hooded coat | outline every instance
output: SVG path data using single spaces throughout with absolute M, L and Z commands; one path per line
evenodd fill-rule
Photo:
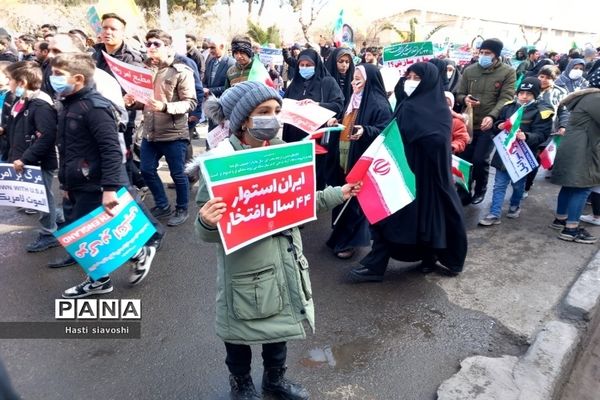
M 365 266 L 386 258 L 385 253 L 394 258 L 404 261 L 417 261 L 434 254 L 447 268 L 457 272 L 462 270 L 467 252 L 467 239 L 461 203 L 456 192 L 451 174 L 451 147 L 450 143 L 451 115 L 446 100 L 437 68 L 432 63 L 417 63 L 408 68 L 408 72 L 413 71 L 421 78 L 420 84 L 410 96 L 405 98 L 398 106 L 394 114 L 400 130 L 408 163 L 415 176 L 416 186 L 416 200 L 387 218 L 372 226 L 373 249 L 360 263 Z
M 297 100 L 310 99 L 316 102 L 322 107 L 326 108 L 338 114 L 343 110 L 344 100 L 344 96 L 342 92 L 334 78 L 330 76 L 319 55 L 314 49 L 306 49 L 299 54 L 299 59 L 304 56 L 309 56 L 315 67 L 315 74 L 309 79 L 304 79 L 300 74 L 300 67 L 295 71 L 295 75 L 284 96 L 286 98 Z M 284 124 L 283 131 L 283 140 L 286 142 L 295 142 L 301 140 L 308 134 L 300 129 L 288 124 Z
M 358 140 L 350 142 L 347 164 L 348 172 L 383 129 L 388 125 L 392 117 L 391 109 L 387 97 L 381 74 L 376 66 L 368 64 L 363 64 L 366 75 L 365 85 L 363 89 L 362 96 L 354 124 L 363 127 L 364 133 Z M 356 199 L 351 199 L 350 203 L 335 226 L 327 244 L 335 253 L 359 246 L 368 246 L 371 239 L 368 222 Z M 330 136 L 326 161 L 327 185 L 337 186 L 345 183 L 345 174 L 340 165 L 340 154 L 339 150 L 340 136 L 344 132 L 334 132 Z M 334 222 L 341 210 L 341 206 L 333 210 L 332 217 Z M 353 127 L 347 127 L 351 133 Z
M 572 93 L 560 103 L 566 106 L 570 113 L 569 121 L 566 128 L 566 132 L 558 148 L 553 167 L 551 182 L 555 184 L 568 187 L 587 188 L 600 185 L 600 88 L 589 88 Z
M 203 241 L 217 243 L 217 286 L 216 309 L 216 334 L 226 342 L 236 344 L 259 344 L 284 342 L 289 340 L 305 338 L 304 321 L 314 330 L 314 311 L 308 261 L 304 256 L 300 231 L 297 227 L 262 239 L 229 254 L 225 254 L 217 228 L 209 228 L 196 218 L 195 231 Z M 316 193 L 316 205 L 318 211 L 324 211 L 343 202 L 343 196 L 340 188 L 327 187 L 324 191 Z M 195 200 L 201 208 L 210 198 L 206 185 L 202 185 Z M 228 140 L 237 152 L 248 148 L 233 134 Z M 282 144 L 279 139 L 272 139 L 270 145 Z
M 344 102 L 343 109 L 335 117 L 341 120 L 349 103 L 352 92 L 352 86 L 351 84 L 355 70 L 355 67 L 351 50 L 347 48 L 336 48 L 332 53 L 325 64 L 325 66 L 330 75 L 335 79 L 343 94 L 344 98 Z M 350 63 L 348 71 L 344 74 L 340 73 L 337 67 L 337 62 L 343 55 L 348 55 L 350 58 Z
M 564 71 L 555 81 L 555 85 L 564 88 L 569 93 L 582 89 L 588 88 L 588 81 L 582 77 L 576 80 L 570 79 L 569 74 L 575 65 L 581 65 L 585 66 L 585 61 L 582 59 L 572 59 L 568 64 Z

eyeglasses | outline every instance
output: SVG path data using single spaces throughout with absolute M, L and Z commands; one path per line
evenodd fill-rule
M 163 46 L 163 43 L 156 41 L 149 41 L 145 43 L 145 45 L 147 48 L 151 48 L 153 45 L 155 48 L 159 48 Z

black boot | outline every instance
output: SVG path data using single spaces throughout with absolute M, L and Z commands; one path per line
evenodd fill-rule
M 262 387 L 264 392 L 272 394 L 283 400 L 305 400 L 309 399 L 309 392 L 299 384 L 290 381 L 284 377 L 286 370 L 285 366 L 281 368 L 266 368 L 263 374 Z
M 261 398 L 257 392 L 252 380 L 251 376 L 249 375 L 238 376 L 230 375 L 230 384 L 231 388 L 230 397 L 233 400 L 260 400 Z

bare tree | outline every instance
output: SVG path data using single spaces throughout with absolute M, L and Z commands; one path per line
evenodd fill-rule
M 304 37 L 307 42 L 311 42 L 309 34 L 309 31 L 316 20 L 319 14 L 328 2 L 328 0 L 289 0 L 289 4 L 291 5 L 294 12 L 299 14 L 299 21 Z M 304 16 L 308 13 L 308 17 Z
M 525 28 L 523 25 L 520 25 L 520 29 L 521 31 L 526 44 L 527 45 L 529 45 L 529 42 Z M 540 27 L 538 34 L 538 35 L 537 39 L 531 44 L 535 45 L 541 41 L 543 33 L 543 31 Z

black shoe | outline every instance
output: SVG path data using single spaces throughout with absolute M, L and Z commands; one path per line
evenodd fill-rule
M 167 207 L 162 208 L 158 206 L 156 206 L 150 209 L 151 214 L 156 218 L 161 218 L 169 216 L 173 213 L 172 212 L 170 205 L 165 206 Z
M 450 268 L 440 264 L 437 265 L 438 269 L 438 272 L 442 275 L 450 277 L 455 277 L 459 275 L 462 271 L 462 266 L 460 269 Z
M 150 238 L 146 244 L 147 246 L 151 246 L 155 248 L 157 252 L 159 251 L 162 245 L 164 237 L 166 234 L 166 232 L 162 234 L 162 235 L 157 232 Z
M 563 231 L 562 230 L 566 227 L 566 219 L 562 219 L 555 218 L 553 222 L 549 225 L 550 228 Z
M 177 226 L 182 224 L 188 219 L 189 215 L 187 210 L 178 208 L 177 210 L 176 208 L 175 214 L 168 220 L 167 225 L 168 226 L 172 227 Z
M 261 398 L 258 394 L 252 380 L 251 376 L 249 375 L 239 376 L 230 375 L 230 388 L 231 386 L 230 398 L 233 400 L 260 400 Z
M 383 281 L 383 275 L 381 275 L 374 273 L 367 267 L 360 266 L 357 268 L 355 268 L 350 271 L 350 275 L 353 281 L 358 282 L 379 282 Z
M 71 256 L 67 256 L 65 257 L 48 263 L 47 266 L 50 268 L 60 268 L 70 266 L 76 264 L 76 262 Z
M 53 235 L 43 234 L 40 233 L 36 241 L 29 244 L 26 247 L 27 252 L 41 252 L 54 247 L 60 246 L 59 242 Z
M 279 398 L 285 400 L 307 400 L 310 396 L 307 390 L 300 385 L 289 380 L 284 377 L 286 370 L 285 366 L 281 368 L 266 368 L 263 374 L 262 386 L 263 392 L 275 395 Z
M 475 194 L 471 202 L 471 203 L 475 205 L 480 203 L 484 200 L 485 196 L 485 193 L 481 193 L 483 194 Z
M 419 266 L 421 273 L 426 274 L 428 274 L 434 271 L 436 266 L 436 260 L 431 258 L 427 258 L 429 259 L 423 259 L 420 265 Z
M 63 292 L 62 297 L 68 299 L 74 299 L 87 297 L 93 295 L 105 294 L 109 293 L 113 291 L 113 286 L 110 277 L 105 277 L 95 281 L 88 277 L 87 279 L 81 283 L 73 287 L 68 289 Z
M 565 228 L 561 232 L 558 237 L 559 239 L 567 241 L 573 241 L 578 243 L 589 244 L 594 244 L 598 239 L 583 228 L 576 227 L 576 228 Z

